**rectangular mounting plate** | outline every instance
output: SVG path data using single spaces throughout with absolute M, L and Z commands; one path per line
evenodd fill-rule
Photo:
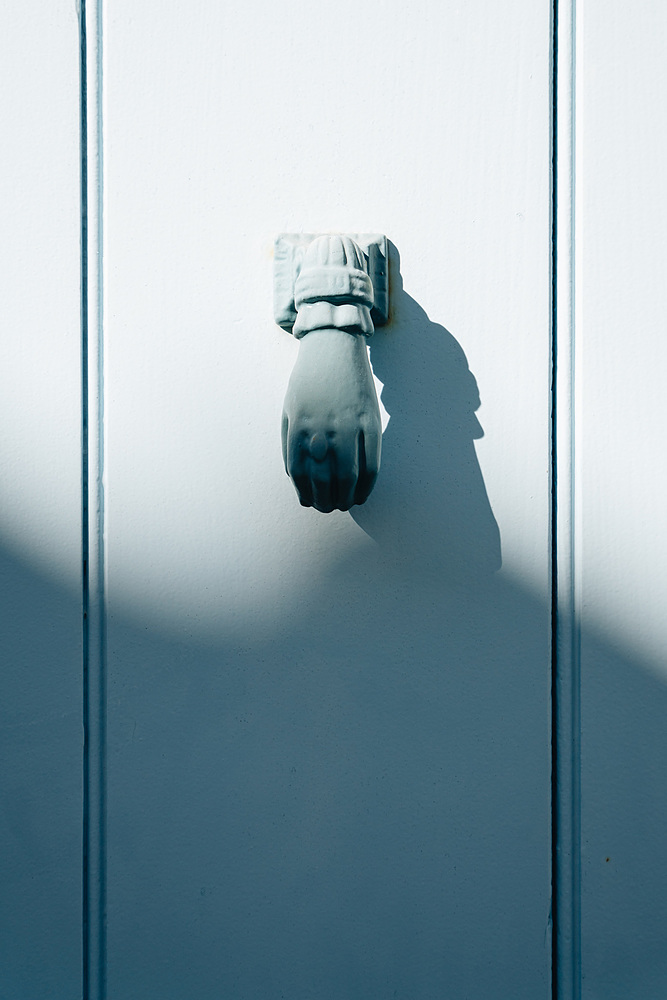
M 275 240 L 274 267 L 274 314 L 276 323 L 286 330 L 291 331 L 296 319 L 296 311 L 294 301 L 294 285 L 301 268 L 306 248 L 319 234 L 280 234 Z M 366 270 L 373 284 L 374 305 L 371 311 L 371 318 L 375 327 L 386 324 L 388 320 L 389 294 L 387 237 L 380 234 L 351 234 L 346 234 L 357 244 L 363 253 Z

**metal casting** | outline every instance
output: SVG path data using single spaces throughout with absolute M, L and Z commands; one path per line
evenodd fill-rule
M 282 445 L 285 470 L 292 480 L 301 504 L 326 513 L 364 503 L 371 493 L 379 471 L 382 434 L 379 406 L 368 354 L 367 339 L 378 325 L 387 321 L 388 306 L 387 240 L 383 235 L 284 235 L 277 237 L 275 250 L 274 299 L 276 322 L 299 340 L 299 353 L 287 388 L 282 419 Z

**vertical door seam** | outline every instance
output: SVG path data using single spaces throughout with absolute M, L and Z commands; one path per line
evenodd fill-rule
M 581 0 L 554 0 L 553 13 L 552 111 L 552 663 L 552 733 L 553 969 L 552 992 L 554 1000 L 581 1000 L 581 728 L 580 657 L 581 543 L 578 463 L 579 459 L 578 348 L 580 290 L 576 279 L 581 252 L 578 239 L 580 219 L 577 201 L 580 103 L 577 98 L 580 39 Z
M 81 423 L 82 451 L 82 623 L 83 741 L 82 972 L 84 1000 L 104 1000 L 106 992 L 106 618 L 104 468 L 104 321 L 103 280 L 103 159 L 102 110 L 102 0 L 81 0 L 79 11 L 80 114 L 81 293 L 81 372 L 82 392 Z

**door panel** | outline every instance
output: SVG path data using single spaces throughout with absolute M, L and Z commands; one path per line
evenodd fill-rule
M 0 703 L 0 795 L 1 919 L 0 995 L 17 1000 L 74 1000 L 81 995 L 81 819 L 82 815 L 81 484 L 79 126 L 78 25 L 73 3 L 39 1 L 4 11 L 0 36 L 0 78 L 3 148 L 0 160 L 0 230 L 2 234 L 0 365 L 0 657 L 2 684 Z
M 107 531 L 109 690 L 108 900 L 109 996 L 333 998 L 479 996 L 533 1000 L 550 994 L 549 525 L 550 6 L 546 3 L 389 6 L 203 3 L 193 18 L 180 3 L 119 3 L 110 6 L 105 30 Z M 391 241 L 391 322 L 371 340 L 371 357 L 388 419 L 380 478 L 366 506 L 328 515 L 300 508 L 280 458 L 280 407 L 298 344 L 272 322 L 272 243 L 277 232 L 384 231 Z
M 303 3 L 204 4 L 188 19 L 182 4 L 117 1 L 104 14 L 104 160 L 104 212 L 105 358 L 104 409 L 88 415 L 104 446 L 104 526 L 95 618 L 101 706 L 108 644 L 108 993 L 110 1000 L 149 996 L 337 998 L 547 997 L 550 990 L 549 536 L 551 5 L 530 3 L 321 8 Z M 662 464 L 662 140 L 654 117 L 664 85 L 665 14 L 652 4 L 626 10 L 591 0 L 576 7 L 573 536 L 574 676 L 579 676 L 581 798 L 571 802 L 582 845 L 580 895 L 574 870 L 573 980 L 556 988 L 590 1000 L 653 999 L 667 987 L 663 941 L 664 718 Z M 6 95 L 21 81 L 21 100 L 5 102 L 3 303 L 7 334 L 1 343 L 3 691 L 3 995 L 26 998 L 80 996 L 82 856 L 105 846 L 103 802 L 82 845 L 81 442 L 79 235 L 79 57 L 75 9 L 39 4 L 14 10 L 2 43 Z M 367 505 L 328 515 L 301 509 L 280 461 L 281 401 L 299 345 L 272 322 L 272 242 L 282 231 L 384 231 L 390 239 L 391 317 L 369 344 L 386 424 L 380 479 Z M 92 750 L 104 793 L 104 712 Z M 103 917 L 105 894 L 87 895 L 87 914 Z M 97 197 L 91 160 L 88 196 Z M 89 274 L 99 258 L 90 240 Z
M 667 70 L 664 55 L 667 32 L 667 12 L 661 4 L 640 3 L 630 10 L 620 3 L 604 3 L 587 1 L 582 17 L 578 141 L 580 146 L 579 255 L 579 380 L 577 480 L 580 500 L 582 737 L 582 956 L 583 996 L 588 1000 L 649 1000 L 667 993 L 664 929 L 667 918 L 667 868 L 663 853 L 667 772 L 665 632 L 667 537 L 664 524 L 664 385 L 667 356 L 664 319 L 667 307 L 664 272 L 667 201 L 664 182 L 664 131 L 658 123 L 667 95 Z

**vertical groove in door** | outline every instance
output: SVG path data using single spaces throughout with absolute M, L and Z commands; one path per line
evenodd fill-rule
M 82 913 L 83 953 L 83 1000 L 105 1000 L 106 931 L 105 924 L 106 899 L 105 842 L 106 818 L 106 616 L 104 538 L 103 274 L 102 77 L 102 21 L 101 0 L 81 0 L 80 16 L 81 240 L 82 418 L 82 561 L 84 753 L 83 766 L 83 890 Z
M 577 443 L 579 409 L 577 405 L 578 301 L 576 274 L 580 253 L 577 203 L 579 120 L 580 109 L 577 103 L 577 22 L 581 14 L 581 0 L 554 0 L 553 73 L 553 258 L 553 379 L 552 482 L 553 740 L 553 1000 L 581 1000 L 581 885 L 580 862 L 581 834 L 580 795 L 580 594 L 579 577 L 581 570 L 577 463 L 580 453 Z

